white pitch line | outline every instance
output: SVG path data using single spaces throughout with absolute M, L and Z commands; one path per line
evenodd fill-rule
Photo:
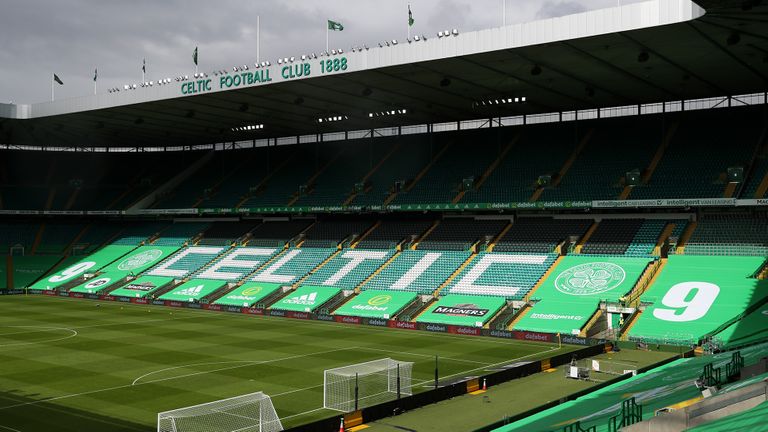
M 280 418 L 281 421 L 284 420 L 292 418 L 301 416 L 315 412 L 320 411 L 326 409 L 324 407 L 320 407 L 315 409 L 303 412 Z
M 7 430 L 13 432 L 21 432 L 20 430 L 16 429 L 6 426 L 0 425 L 0 429 L 5 430 Z
M 440 338 L 488 344 L 511 346 L 532 346 L 553 345 L 553 341 L 548 343 L 517 340 L 508 340 L 497 338 L 487 337 L 467 336 L 394 329 L 360 325 L 356 326 L 342 323 L 313 320 L 309 321 L 303 320 L 296 320 L 260 315 L 251 315 L 231 313 L 217 313 L 212 311 L 191 309 L 182 310 L 190 315 L 203 316 L 208 316 L 213 319 L 249 319 L 274 322 L 280 320 L 284 326 L 306 327 L 318 325 L 323 325 L 343 327 L 352 330 L 357 330 L 365 332 L 386 332 L 397 337 L 398 335 L 408 337 L 421 336 L 433 338 Z M 77 299 L 60 297 L 46 297 L 47 300 L 70 301 L 93 301 L 88 299 Z M 132 307 L 145 307 L 148 306 L 130 303 L 125 303 L 121 306 Z
M 20 342 L 16 343 L 0 344 L 0 347 L 11 347 L 31 345 L 43 343 L 47 343 L 56 342 L 72 338 L 78 336 L 78 332 L 70 328 L 58 327 L 48 327 L 26 326 L 5 326 L 8 328 L 32 328 L 45 329 L 41 330 L 29 332 L 22 332 L 10 333 L 15 334 L 38 333 L 46 331 L 53 331 L 58 330 L 63 331 L 67 331 L 71 333 L 67 336 L 53 339 L 29 342 Z M 1 337 L 6 335 L 0 335 Z
M 460 362 L 478 364 L 486 366 L 490 366 L 490 363 L 476 361 L 451 357 L 447 357 L 439 356 L 440 359 L 450 360 Z M 416 353 L 397 350 L 394 354 L 401 354 L 417 356 L 434 358 L 436 356 L 433 354 L 426 354 Z M 361 347 L 360 350 L 378 351 L 379 352 L 393 353 L 393 350 L 387 350 L 369 347 Z
M 47 402 L 94 394 L 99 393 L 133 387 L 133 384 L 128 384 L 117 386 L 84 392 L 53 397 L 39 400 L 0 407 L 0 411 L 23 406 L 34 405 Z M 316 352 L 269 360 L 261 361 L 258 363 L 261 364 L 282 361 L 298 358 L 311 356 L 340 351 L 357 349 L 360 347 L 348 347 L 336 349 Z M 224 368 L 213 370 L 154 380 L 137 383 L 135 386 L 139 386 L 159 382 L 183 378 L 215 372 L 245 367 L 246 366 L 235 366 L 237 367 Z
M 249 365 L 273 363 L 279 361 L 284 361 L 299 358 L 347 350 L 354 350 L 360 347 L 345 347 L 347 348 L 342 348 L 292 356 L 268 360 L 252 361 L 232 361 L 228 363 L 241 363 L 246 362 L 249 364 L 217 369 L 178 376 L 153 380 L 138 384 L 138 385 L 164 381 L 214 372 L 235 369 L 245 367 Z M 175 369 L 198 365 L 200 364 L 191 364 L 189 365 L 181 365 L 173 368 L 156 371 L 144 375 L 134 380 L 131 386 L 137 385 L 137 382 L 142 378 L 149 375 L 166 370 Z M 224 364 L 228 362 L 220 362 Z
M 553 347 L 547 350 L 523 356 L 517 358 L 511 359 L 477 368 L 472 369 L 441 377 L 438 379 L 444 379 L 477 371 L 492 367 L 510 363 L 527 358 L 532 356 L 537 355 L 559 349 L 558 347 Z M 433 379 L 424 380 L 416 381 L 411 386 L 422 384 L 428 382 L 433 381 Z

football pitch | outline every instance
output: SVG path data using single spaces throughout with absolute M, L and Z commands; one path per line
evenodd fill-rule
M 0 432 L 75 431 L 156 431 L 156 413 L 259 391 L 269 394 L 285 428 L 340 414 L 323 408 L 323 370 L 387 357 L 413 363 L 414 392 L 423 391 L 433 386 L 435 361 L 437 355 L 441 382 L 481 374 L 512 362 L 541 359 L 578 348 L 548 344 L 289 319 L 39 296 L 0 296 Z

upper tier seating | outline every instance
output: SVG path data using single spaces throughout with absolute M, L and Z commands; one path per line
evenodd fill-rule
M 579 127 L 579 139 L 583 138 L 589 131 L 593 131 L 584 148 L 568 171 L 555 187 L 546 187 L 538 201 L 570 201 L 615 200 L 623 190 L 624 184 L 623 179 L 628 171 L 647 167 L 663 138 L 662 123 L 660 118 L 617 118 L 608 120 L 587 122 Z
M 305 232 L 303 247 L 336 247 L 342 240 L 355 238 L 363 234 L 372 224 L 368 221 L 352 220 L 329 220 L 318 222 Z
M 451 250 L 468 250 L 475 243 L 479 241 L 482 243 L 486 241 L 490 242 L 495 236 L 499 234 L 508 223 L 508 220 L 476 220 L 468 218 L 447 218 L 442 220 L 438 226 L 424 239 L 418 244 L 418 249 Z
M 357 249 L 389 249 L 393 248 L 404 240 L 408 243 L 426 231 L 432 224 L 431 220 L 388 220 L 383 222 L 370 233 L 367 237 L 357 244 Z
M 581 238 L 591 225 L 593 220 L 585 219 L 563 219 L 541 218 L 528 218 L 522 217 L 515 220 L 511 227 L 495 246 L 494 251 L 499 252 L 519 252 L 542 253 L 552 253 L 557 244 L 570 237 Z
M 606 219 L 599 223 L 597 228 L 582 249 L 582 253 L 587 254 L 624 254 L 627 250 L 643 224 L 643 220 L 639 219 Z M 659 231 L 663 228 L 662 226 Z
M 630 195 L 630 199 L 661 199 L 715 197 L 722 197 L 725 189 L 725 174 L 730 166 L 747 166 L 751 159 L 757 146 L 762 128 L 758 111 L 742 108 L 736 109 L 689 112 L 680 117 L 680 124 L 655 171 L 650 178 L 649 183 L 635 186 Z
M 259 223 L 252 221 L 243 221 L 241 222 L 215 222 L 207 229 L 198 243 L 200 245 L 227 245 L 231 244 L 242 237 L 253 229 Z
M 263 246 L 267 247 L 276 246 L 282 246 L 305 230 L 312 224 L 312 220 L 304 219 L 298 219 L 300 220 L 284 221 L 268 220 L 254 228 L 251 232 L 251 237 L 248 241 L 248 246 Z
M 768 256 L 768 218 L 763 214 L 737 214 L 714 214 L 704 215 L 699 221 L 697 226 L 685 248 L 685 255 L 726 255 L 749 256 Z

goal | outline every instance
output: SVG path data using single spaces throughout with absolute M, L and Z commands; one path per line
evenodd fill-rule
M 413 362 L 402 362 L 388 358 L 326 370 L 324 374 L 324 408 L 345 412 L 349 412 L 392 400 L 399 397 L 412 394 L 411 378 Z
M 276 413 L 270 397 L 261 392 L 249 394 L 160 413 L 158 414 L 157 427 L 158 432 L 275 432 L 283 430 L 282 424 Z

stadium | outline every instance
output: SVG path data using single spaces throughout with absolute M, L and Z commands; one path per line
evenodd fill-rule
M 475 31 L 450 28 L 431 33 L 276 58 L 242 58 L 237 65 L 198 68 L 198 50 L 194 47 L 192 73 L 113 87 L 102 93 L 29 104 L 0 104 L 0 390 L 0 431 L 172 431 L 176 432 L 309 431 L 768 431 L 768 4 L 760 0 L 649 0 Z M 343 23 L 329 20 L 327 33 L 343 31 Z M 52 91 L 64 84 L 55 73 Z

